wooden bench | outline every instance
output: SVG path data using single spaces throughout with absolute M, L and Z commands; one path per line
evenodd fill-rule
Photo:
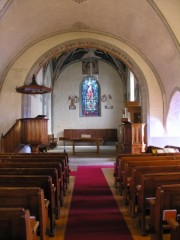
M 30 162 L 22 161 L 24 162 L 16 161 L 7 161 L 3 162 L 0 162 L 0 168 L 36 168 L 45 168 L 50 169 L 48 168 L 53 168 L 57 169 L 58 175 L 59 184 L 60 188 L 59 193 L 60 191 L 60 203 L 62 207 L 63 205 L 63 197 L 65 194 L 65 188 L 63 182 L 62 167 L 60 163 L 54 162 Z
M 163 230 L 170 229 L 170 227 L 167 221 L 168 220 L 168 216 L 167 215 L 167 219 L 163 219 L 163 216 L 164 210 L 173 210 L 173 209 L 177 210 L 177 214 L 180 214 L 180 184 L 174 184 L 170 185 L 161 185 L 163 186 L 157 188 L 156 191 L 156 197 L 154 200 L 150 201 L 151 205 L 150 214 L 151 218 L 150 219 L 150 225 L 153 230 L 152 232 L 151 239 L 154 240 L 162 240 L 163 238 Z M 177 218 L 173 219 L 176 220 Z M 172 222 L 171 219 L 170 222 Z
M 169 163 L 172 165 L 166 165 L 164 162 L 163 164 L 154 166 L 153 165 L 147 166 L 137 166 L 132 168 L 132 172 L 131 177 L 129 184 L 129 209 L 132 217 L 135 217 L 136 215 L 136 211 L 137 193 L 137 186 L 140 186 L 141 176 L 144 174 L 150 173 L 167 172 L 171 171 L 176 172 L 180 171 L 180 162 L 178 166 L 176 162 L 173 166 L 173 163 Z
M 143 153 L 141 154 L 118 154 L 116 155 L 116 159 L 114 165 L 114 169 L 115 187 L 117 187 L 117 184 L 119 180 L 118 177 L 118 173 L 120 166 L 121 168 L 121 163 L 122 157 L 124 160 L 124 156 L 126 158 L 132 158 L 137 157 L 139 158 L 144 157 L 146 158 L 151 156 L 155 157 L 153 156 L 173 156 L 177 158 L 179 154 L 180 157 L 180 153 L 155 153 L 157 154 L 149 153 Z
M 15 168 L 1 168 L 1 165 L 0 167 L 0 175 L 50 175 L 48 176 L 52 177 L 52 181 L 54 185 L 56 190 L 55 193 L 55 200 L 56 214 L 56 218 L 59 219 L 60 215 L 60 197 L 61 199 L 60 190 L 59 181 L 58 177 L 58 173 L 56 168 L 25 168 L 21 167 Z
M 0 208 L 0 239 L 3 240 L 17 239 L 20 240 L 38 240 L 38 235 L 37 237 L 36 231 L 38 224 L 38 223 L 35 218 L 31 218 L 29 210 L 21 208 Z
M 104 142 L 117 142 L 117 129 L 64 129 L 64 137 L 69 139 L 70 138 L 80 138 L 86 135 L 90 136 L 92 138 L 99 138 L 103 139 Z
M 173 219 L 168 219 L 168 221 L 167 219 L 168 223 L 170 226 L 171 231 L 170 232 L 170 239 L 173 240 L 179 240 L 180 238 L 180 221 L 177 221 Z
M 114 174 L 113 172 L 114 180 L 114 184 L 117 189 L 117 186 L 119 181 L 118 174 L 118 170 L 120 166 L 122 156 L 123 157 L 135 157 L 140 156 L 140 157 L 144 156 L 148 157 L 146 156 L 150 156 L 153 154 L 117 154 L 116 157 L 114 164 Z
M 55 202 L 54 191 L 55 191 L 54 187 L 52 183 L 52 179 L 50 176 L 40 175 L 0 175 L 0 187 L 38 187 L 43 189 L 44 191 L 44 195 L 47 200 L 49 200 L 48 212 L 49 218 L 49 236 L 54 236 L 55 224 Z
M 149 199 L 155 198 L 156 192 L 156 188 L 162 185 L 172 184 L 176 184 L 180 183 L 180 173 L 178 172 L 164 172 L 166 173 L 161 173 L 145 174 L 141 176 L 141 186 L 139 190 L 138 188 L 138 199 L 137 216 L 142 235 L 146 235 L 147 234 L 146 227 L 146 216 L 147 210 L 151 209 L 150 208 Z
M 180 155 L 175 156 L 173 155 L 166 155 L 168 156 L 164 155 L 166 156 L 151 156 L 145 157 L 147 156 L 136 157 L 138 156 L 130 157 L 122 157 L 119 164 L 118 171 L 119 190 L 122 195 L 123 189 L 123 181 L 124 167 L 126 162 L 134 161 L 138 162 L 136 161 L 160 161 L 164 160 L 162 161 L 169 160 L 176 160 L 180 159 Z
M 123 153 L 119 154 L 116 154 L 116 158 L 114 164 L 114 175 L 116 179 L 118 177 L 117 173 L 118 175 L 118 169 L 121 163 L 121 159 L 124 157 L 133 157 L 131 158 L 136 157 L 142 157 L 153 156 L 153 154 L 151 153 L 140 153 L 142 154 L 136 153 L 138 154 L 132 153 L 134 154 L 130 153 L 129 154 L 127 153 Z M 158 153 L 157 155 L 159 155 Z
M 122 175 L 123 181 L 123 195 L 125 204 L 128 204 L 129 186 L 131 184 L 132 176 L 132 172 L 135 167 L 139 167 L 158 166 L 162 166 L 162 168 L 166 165 L 180 165 L 180 159 L 178 160 L 164 160 L 160 159 L 160 160 L 137 161 L 126 161 L 124 166 L 123 177 Z M 177 171 L 178 170 L 173 168 L 172 167 L 173 171 Z M 146 170 L 144 169 L 145 172 L 143 173 L 146 173 Z M 154 172 L 152 169 L 152 173 Z M 168 172 L 168 169 L 167 170 Z
M 54 157 L 62 159 L 62 157 L 65 161 L 65 164 L 68 168 L 69 158 L 69 157 L 67 153 L 57 152 L 48 152 L 44 153 L 0 153 L 0 161 L 6 158 L 7 159 L 16 158 L 17 156 L 20 157 L 30 157 L 35 158 L 33 157 L 37 158 L 35 157 L 39 158 L 37 157 L 43 158 L 41 157 L 46 158 L 53 157 L 54 159 Z
M 42 154 L 34 153 L 32 154 L 19 154 L 17 155 L 13 154 L 9 155 L 8 159 L 10 160 L 11 158 L 12 160 L 16 159 L 16 160 L 20 158 L 26 161 L 26 159 L 32 160 L 35 161 L 38 159 L 46 161 L 54 161 L 59 162 L 62 166 L 62 172 L 64 177 L 64 184 L 66 185 L 66 189 L 69 182 L 69 173 L 70 171 L 69 166 L 69 162 L 68 155 L 65 153 L 46 153 Z
M 25 154 L 27 155 L 22 154 L 18 155 L 13 155 L 13 154 L 6 157 L 0 156 L 2 162 L 39 162 L 56 162 L 61 164 L 61 169 L 62 167 L 61 174 L 61 178 L 63 187 L 64 195 L 67 188 L 69 181 L 69 166 L 66 158 L 62 157 L 59 157 L 59 155 L 41 154 Z
M 31 215 L 36 217 L 36 220 L 39 221 L 39 230 L 37 230 L 38 235 L 40 235 L 40 240 L 47 240 L 49 239 L 47 235 L 48 227 L 48 207 L 49 201 L 45 200 L 44 197 L 44 192 L 42 189 L 35 187 L 22 188 L 18 187 L 0 187 L 0 208 L 22 208 L 27 209 L 29 210 Z

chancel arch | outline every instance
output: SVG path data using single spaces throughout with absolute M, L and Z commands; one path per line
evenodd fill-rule
M 37 74 L 44 64 L 61 52 L 67 52 L 72 49 L 82 47 L 93 48 L 109 53 L 126 64 L 135 75 L 139 82 L 142 95 L 143 121 L 148 123 L 150 127 L 152 118 L 157 120 L 163 128 L 164 120 L 164 106 L 165 104 L 162 95 L 163 90 L 160 85 L 157 77 L 148 63 L 143 56 L 133 49 L 132 47 L 120 40 L 104 34 L 85 32 L 67 32 L 50 37 L 38 42 L 32 46 L 31 46 L 18 58 L 16 60 L 9 70 L 4 80 L 2 96 L 0 97 L 5 99 L 5 95 L 8 91 L 12 92 L 10 99 L 10 103 L 8 107 L 10 112 L 14 107 L 14 102 L 19 103 L 16 107 L 17 111 L 13 113 L 15 119 L 20 118 L 22 114 L 21 108 L 22 106 L 22 100 L 20 95 L 15 92 L 15 87 L 21 85 L 25 82 L 29 81 L 33 73 Z M 149 136 L 156 137 L 162 134 L 161 132 L 153 131 L 149 127 Z M 7 116 L 8 110 L 5 111 L 5 100 L 1 101 L 2 107 L 2 112 L 4 108 L 4 120 Z M 5 121 L 1 125 L 2 129 L 7 129 L 11 126 L 6 125 Z M 13 82 L 12 83 L 10 87 L 9 82 Z

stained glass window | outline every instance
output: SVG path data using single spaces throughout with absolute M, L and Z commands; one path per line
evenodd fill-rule
M 96 78 L 92 75 L 93 76 L 86 76 L 83 80 L 82 82 L 80 91 L 81 91 L 81 113 L 82 116 L 100 116 L 100 90 L 98 82 Z

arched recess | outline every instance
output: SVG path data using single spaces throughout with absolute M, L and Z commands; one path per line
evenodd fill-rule
M 169 108 L 167 116 L 166 125 L 166 131 L 168 136 L 173 137 L 179 137 L 180 135 L 180 130 L 179 126 L 180 118 L 180 89 L 178 88 L 176 88 L 173 93 L 171 97 L 171 102 L 170 100 Z
M 86 32 L 69 32 L 63 33 L 44 39 L 29 47 L 14 63 L 9 70 L 5 78 L 2 90 L 0 105 L 3 112 L 2 124 L 1 125 L 2 129 L 8 129 L 12 124 L 13 119 L 21 118 L 21 95 L 15 92 L 15 87 L 23 84 L 31 79 L 32 73 L 37 73 L 42 66 L 50 59 L 60 52 L 64 52 L 65 50 L 82 47 L 96 48 L 110 53 L 118 58 L 126 64 L 134 74 L 139 81 L 142 94 L 142 103 L 143 121 L 147 122 L 148 126 L 152 126 L 148 131 L 148 136 L 151 137 L 162 136 L 164 125 L 164 107 L 162 91 L 154 73 L 147 61 L 136 51 L 126 43 L 110 36 L 96 33 Z M 8 107 L 5 100 L 7 92 L 11 92 Z M 10 120 L 8 114 L 9 110 L 13 112 Z M 5 119 L 9 119 L 9 121 L 5 121 Z M 16 109 L 16 112 L 13 110 Z M 154 127 L 152 124 L 153 121 Z
M 50 60 L 57 56 L 58 55 L 62 52 L 68 51 L 79 47 L 90 48 L 95 48 L 102 51 L 106 52 L 114 56 L 123 62 L 133 73 L 138 81 L 139 82 L 142 95 L 142 119 L 144 123 L 148 123 L 147 115 L 149 107 L 149 92 L 147 84 L 147 82 L 143 73 L 140 68 L 131 56 L 127 54 L 124 50 L 118 48 L 110 43 L 106 42 L 102 40 L 100 41 L 96 39 L 82 38 L 84 39 L 81 39 L 71 40 L 64 43 L 58 45 L 50 49 L 45 53 L 44 53 L 42 57 L 41 55 L 31 70 L 31 74 L 35 73 L 37 74 L 42 67 Z M 26 82 L 29 81 L 29 77 L 27 75 Z

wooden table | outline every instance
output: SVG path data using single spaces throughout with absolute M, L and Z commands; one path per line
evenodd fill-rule
M 96 143 L 97 149 L 97 151 L 96 151 L 98 155 L 100 153 L 100 149 L 99 146 L 100 148 L 100 143 L 104 141 L 103 140 L 102 138 L 70 138 L 67 140 L 72 141 L 73 145 L 73 156 L 75 153 L 75 145 L 77 142 L 81 142 Z

